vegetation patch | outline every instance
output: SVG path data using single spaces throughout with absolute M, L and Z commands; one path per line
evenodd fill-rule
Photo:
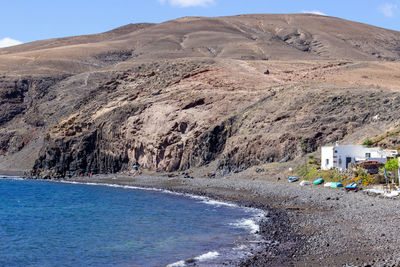
M 382 184 L 387 182 L 384 173 L 384 168 L 382 168 L 378 174 L 367 174 L 365 169 L 358 167 L 357 169 L 350 171 L 342 172 L 336 169 L 326 170 L 321 170 L 320 165 L 320 161 L 312 156 L 310 156 L 307 163 L 299 166 L 294 169 L 294 174 L 299 177 L 305 180 L 311 181 L 317 178 L 323 178 L 325 182 L 340 182 L 345 185 L 350 184 L 354 182 L 363 186 L 367 186 L 375 184 Z M 388 175 L 392 177 L 396 177 L 396 173 L 399 166 L 398 159 L 390 159 L 386 162 L 385 167 Z
M 397 138 L 400 134 L 400 128 L 396 128 L 395 130 L 389 131 L 384 134 L 371 139 L 369 138 L 368 138 L 364 141 L 362 145 L 369 147 L 372 147 L 380 145 L 383 143 L 387 142 L 394 137 L 397 139 Z M 399 149 L 400 147 L 395 146 L 394 149 Z

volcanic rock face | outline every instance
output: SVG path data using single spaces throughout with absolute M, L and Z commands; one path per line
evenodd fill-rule
M 243 16 L 216 18 L 184 18 L 156 25 L 150 24 L 129 25 L 103 34 L 42 41 L 0 50 L 0 168 L 33 169 L 33 174 L 45 176 L 71 176 L 87 173 L 111 173 L 129 169 L 136 161 L 143 168 L 160 171 L 184 170 L 214 162 L 221 174 L 243 170 L 251 166 L 272 162 L 287 161 L 316 150 L 320 145 L 345 139 L 360 143 L 368 136 L 367 127 L 376 129 L 375 134 L 383 133 L 398 125 L 400 117 L 396 109 L 400 101 L 400 69 L 397 61 L 400 57 L 400 33 L 333 18 L 310 15 L 248 15 Z

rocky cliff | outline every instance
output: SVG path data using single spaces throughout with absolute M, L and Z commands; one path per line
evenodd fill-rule
M 400 117 L 396 109 L 400 102 L 400 70 L 398 61 L 400 57 L 400 33 L 335 18 L 312 15 L 246 15 L 242 16 L 214 18 L 184 18 L 159 24 L 129 25 L 103 34 L 42 41 L 0 50 L 0 169 L 32 170 L 33 175 L 62 177 L 90 173 L 110 173 L 128 170 L 137 162 L 144 169 L 168 172 L 213 164 L 216 172 L 222 175 L 265 163 L 289 161 L 316 150 L 323 144 L 344 140 L 360 142 L 391 130 L 399 125 Z

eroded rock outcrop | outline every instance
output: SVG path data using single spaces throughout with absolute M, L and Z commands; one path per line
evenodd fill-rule
M 229 95 L 230 84 L 212 79 L 212 75 L 221 75 L 219 64 L 211 61 L 179 60 L 144 64 L 123 73 L 117 73 L 109 80 L 96 88 L 76 106 L 77 112 L 50 129 L 46 137 L 44 146 L 34 167 L 34 175 L 71 176 L 89 173 L 109 173 L 129 170 L 136 161 L 142 168 L 159 171 L 169 171 L 184 170 L 217 161 L 217 170 L 222 174 L 244 170 L 255 165 L 273 162 L 287 161 L 314 151 L 322 145 L 340 140 L 374 122 L 378 116 L 382 125 L 387 127 L 400 123 L 400 117 L 395 107 L 400 104 L 400 93 L 369 88 L 310 85 L 275 86 L 251 96 L 251 90 Z M 211 101 L 216 91 L 225 93 L 218 101 Z M 234 86 L 244 86 L 239 83 Z
M 399 53 L 400 36 L 398 32 L 329 17 L 306 14 L 289 15 L 250 15 L 214 18 L 187 17 L 158 24 L 129 25 L 103 34 L 46 40 L 0 50 L 0 168 L 33 168 L 32 174 L 43 177 L 66 177 L 88 173 L 107 173 L 128 170 L 137 162 L 141 168 L 158 171 L 173 171 L 211 165 L 221 174 L 240 171 L 252 166 L 272 162 L 285 162 L 316 150 L 319 146 L 346 138 L 361 143 L 368 134 L 379 135 L 399 126 L 399 117 L 396 110 L 399 103 L 400 78 Z M 373 133 L 367 132 L 366 127 L 373 129 Z
M 9 155 L 18 152 L 26 146 L 34 137 L 38 129 L 44 126 L 46 119 L 37 109 L 38 102 L 43 101 L 47 96 L 51 95 L 51 87 L 68 76 L 65 75 L 51 77 L 41 76 L 35 77 L 27 76 L 25 77 L 3 76 L 0 80 L 0 155 Z

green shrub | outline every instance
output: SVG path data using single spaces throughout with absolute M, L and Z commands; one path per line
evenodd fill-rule
M 387 137 L 399 135 L 400 131 L 398 130 L 394 130 L 396 131 L 389 132 L 387 133 Z
M 369 147 L 373 145 L 373 143 L 370 139 L 366 139 L 363 143 L 362 145 Z
M 318 161 L 315 159 L 311 159 L 313 160 L 309 160 L 308 163 L 310 165 L 318 165 Z
M 294 172 L 297 176 L 301 177 L 305 180 L 312 180 L 316 178 L 322 178 L 326 181 L 333 182 L 340 182 L 344 180 L 348 179 L 348 175 L 344 174 L 341 173 L 336 170 L 320 170 L 320 167 L 317 165 L 313 165 L 309 164 L 307 165 L 302 165 L 295 168 Z
M 399 167 L 399 162 L 397 158 L 395 159 L 390 159 L 386 161 L 385 166 L 386 170 L 389 171 L 393 171 L 398 169 Z

